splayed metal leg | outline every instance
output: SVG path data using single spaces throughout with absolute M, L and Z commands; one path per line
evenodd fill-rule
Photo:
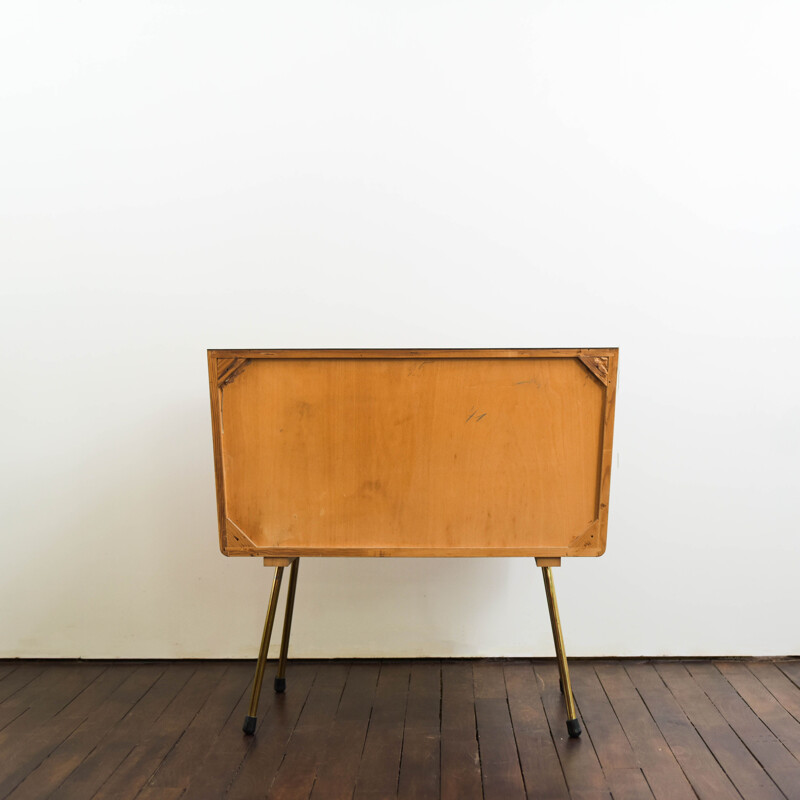
M 574 702 L 559 615 L 551 566 L 542 566 L 542 571 L 559 669 L 561 687 L 564 695 L 567 714 L 567 725 L 568 733 L 571 738 L 578 738 L 581 733 L 581 727 L 578 719 Z
M 280 693 L 285 692 L 286 684 L 285 676 L 289 645 L 298 571 L 299 569 L 299 557 L 291 563 L 289 582 L 279 660 L 277 673 L 274 684 L 274 691 Z
M 254 679 L 248 714 L 245 718 L 242 728 L 245 734 L 252 735 L 255 731 L 257 720 L 257 711 L 269 645 L 275 618 L 283 571 L 285 567 L 277 566 L 275 572 L 262 638 Z

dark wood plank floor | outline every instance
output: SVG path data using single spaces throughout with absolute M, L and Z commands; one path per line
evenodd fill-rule
M 274 695 L 268 669 L 255 737 L 245 737 L 241 731 L 254 666 L 252 662 L 72 662 L 0 661 L 0 798 L 259 798 L 313 799 L 452 798 L 458 800 L 533 798 L 607 798 L 640 800 L 800 798 L 800 660 L 572 660 L 574 692 L 585 732 L 580 740 L 569 740 L 554 660 L 423 660 L 290 662 L 285 695 Z

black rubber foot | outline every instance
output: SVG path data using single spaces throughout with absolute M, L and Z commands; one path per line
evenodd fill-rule
M 570 738 L 576 738 L 580 737 L 582 731 L 578 718 L 570 720 L 567 720 L 567 727 L 568 733 Z
M 253 735 L 255 731 L 257 722 L 257 717 L 247 716 L 246 715 L 243 725 L 242 729 L 245 734 L 249 735 Z
M 281 693 L 285 692 L 286 686 L 286 678 L 280 678 L 276 677 L 274 683 L 274 691 L 277 693 Z

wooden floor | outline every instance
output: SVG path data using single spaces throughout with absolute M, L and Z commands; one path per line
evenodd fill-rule
M 568 740 L 555 662 L 543 660 L 437 660 L 290 662 L 286 695 L 274 695 L 268 671 L 255 737 L 240 733 L 253 667 L 252 662 L 0 662 L 0 798 L 290 798 L 499 798 L 665 798 L 800 798 L 800 659 L 769 661 L 650 660 L 634 661 L 571 661 L 573 684 L 584 732 L 580 740 Z

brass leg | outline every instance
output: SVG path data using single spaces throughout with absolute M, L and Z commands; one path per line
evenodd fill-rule
M 257 720 L 257 711 L 263 677 L 271 635 L 275 618 L 283 571 L 283 567 L 277 566 L 275 573 L 272 588 L 254 679 L 250 704 L 248 714 L 245 718 L 242 731 L 251 736 L 255 731 Z
M 280 693 L 284 692 L 286 687 L 285 673 L 288 653 L 292 619 L 299 565 L 299 557 L 291 563 L 288 591 L 285 612 L 280 654 L 277 673 L 274 684 L 274 690 Z
M 580 737 L 581 729 L 577 716 L 572 692 L 559 615 L 551 567 L 543 566 L 542 571 L 559 669 L 561 685 L 565 700 L 567 713 L 567 727 L 570 738 Z

